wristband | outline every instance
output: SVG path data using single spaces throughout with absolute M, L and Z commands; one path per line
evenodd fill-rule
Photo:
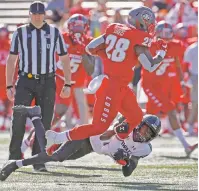
M 10 89 L 13 88 L 13 85 L 9 85 L 11 86 L 6 86 L 6 89 Z
M 180 84 L 185 86 L 187 84 L 182 80 L 180 83 Z
M 64 87 L 71 87 L 73 85 L 69 84 L 64 84 Z
M 164 50 L 158 50 L 157 55 L 161 57 L 162 57 L 162 59 L 165 57 L 166 53 Z

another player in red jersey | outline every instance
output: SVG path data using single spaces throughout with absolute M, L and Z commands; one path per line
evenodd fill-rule
M 175 103 L 181 102 L 179 97 L 183 95 L 183 91 L 180 82 L 181 80 L 183 83 L 183 73 L 181 65 L 182 60 L 184 52 L 184 48 L 181 42 L 176 40 L 173 40 L 173 31 L 172 26 L 164 21 L 160 21 L 157 26 L 156 29 L 156 37 L 159 38 L 166 40 L 168 43 L 168 49 L 166 55 L 161 64 L 154 73 L 150 73 L 146 70 L 143 70 L 143 76 L 142 74 L 143 82 L 143 86 L 147 94 L 150 97 L 149 93 L 150 91 L 146 91 L 149 87 L 149 89 L 157 90 L 156 94 L 158 94 L 160 98 L 161 99 L 165 99 L 164 98 L 173 104 L 167 104 L 160 106 L 158 106 L 158 101 L 155 107 L 150 107 L 151 101 L 147 105 L 149 111 L 150 109 L 150 113 L 155 113 L 159 112 L 161 107 L 162 112 L 166 112 L 166 113 L 170 110 L 175 108 Z M 155 54 L 157 47 L 156 43 L 155 41 L 152 45 L 151 50 L 152 53 Z M 163 87 L 162 90 L 166 96 L 161 98 L 162 94 L 158 90 L 158 89 L 162 87 Z M 153 106 L 153 104 L 155 100 L 151 100 Z M 153 83 L 150 82 L 153 81 Z
M 94 115 L 92 124 L 88 124 L 76 127 L 68 131 L 58 133 L 51 131 L 46 131 L 47 147 L 55 143 L 61 143 L 65 141 L 78 140 L 84 139 L 90 136 L 101 134 L 106 131 L 117 114 L 118 111 L 124 115 L 127 120 L 120 126 L 116 127 L 115 131 L 116 135 L 112 137 L 113 141 L 108 147 L 112 147 L 112 154 L 117 151 L 118 146 L 140 122 L 142 120 L 143 114 L 141 109 L 138 105 L 136 98 L 132 90 L 128 87 L 128 83 L 131 81 L 133 74 L 133 68 L 139 60 L 143 67 L 151 72 L 155 70 L 163 59 L 165 54 L 166 44 L 162 41 L 159 42 L 159 50 L 156 56 L 152 57 L 148 49 L 150 47 L 154 33 L 155 25 L 155 16 L 151 9 L 145 6 L 133 9 L 129 13 L 127 25 L 119 24 L 113 24 L 109 25 L 105 33 L 88 44 L 86 48 L 87 52 L 93 55 L 105 56 L 105 67 L 104 69 L 105 75 L 100 75 L 92 80 L 88 87 L 88 91 L 95 93 L 96 91 L 96 100 L 94 108 Z
M 174 131 L 174 133 L 179 139 L 183 145 L 185 149 L 186 154 L 189 155 L 197 146 L 197 144 L 190 146 L 185 139 L 181 131 L 180 125 L 177 119 L 176 114 L 176 105 L 175 103 L 179 101 L 181 93 L 183 94 L 179 78 L 183 79 L 180 62 L 181 55 L 184 51 L 180 43 L 181 42 L 172 41 L 173 33 L 172 26 L 164 21 L 160 21 L 156 27 L 156 37 L 162 39 L 167 40 L 168 44 L 168 49 L 166 55 L 161 64 L 154 73 L 150 73 L 143 68 L 142 75 L 142 85 L 145 92 L 148 97 L 148 102 L 146 106 L 147 113 L 156 114 L 156 115 L 163 114 L 168 114 L 169 119 L 171 126 Z M 154 42 L 151 51 L 155 53 L 157 49 L 156 42 Z
M 7 57 L 9 53 L 10 45 L 9 32 L 5 25 L 4 26 L 0 28 L 0 100 L 2 101 L 5 108 L 5 109 L 2 114 L 4 118 L 4 120 L 3 124 L 0 128 L 0 130 L 5 130 L 5 123 L 4 125 L 7 116 L 9 115 L 9 111 L 11 104 L 7 98 L 6 91 L 6 80 L 5 76 L 6 64 Z
M 186 88 L 186 95 L 184 95 L 181 99 L 182 104 L 183 102 L 184 110 L 184 117 L 185 119 L 183 125 L 183 127 L 188 118 L 189 112 L 189 104 L 191 99 L 190 96 L 190 90 L 191 92 L 190 85 L 191 87 L 190 82 L 188 71 L 189 71 L 189 63 L 182 62 L 182 68 L 184 75 L 184 79 L 186 83 L 188 86 Z M 178 23 L 174 28 L 174 38 L 180 40 L 185 48 L 185 49 L 191 44 L 197 41 L 199 39 L 196 37 L 191 37 L 190 39 L 188 31 L 188 27 L 186 26 L 182 23 Z
M 72 81 L 74 81 L 74 84 L 72 85 L 71 94 L 70 98 L 65 99 L 59 98 L 59 103 L 62 104 L 66 104 L 68 107 L 71 103 L 76 114 L 79 119 L 79 124 L 84 124 L 88 123 L 88 106 L 86 97 L 84 94 L 83 89 L 85 86 L 85 81 L 88 74 L 91 75 L 94 69 L 94 65 L 87 63 L 82 55 L 84 54 L 85 56 L 85 47 L 93 38 L 89 36 L 86 35 L 87 32 L 89 27 L 88 19 L 84 16 L 80 14 L 74 14 L 69 18 L 67 22 L 68 26 L 68 32 L 63 33 L 64 42 L 65 40 L 65 45 L 70 58 L 71 70 L 72 75 L 71 76 Z M 64 82 L 61 78 L 62 74 L 62 65 L 58 62 L 57 64 L 59 69 L 57 73 L 57 92 L 60 93 L 62 86 L 63 88 Z
M 189 28 L 182 23 L 178 23 L 174 28 L 174 38 L 175 38 L 182 41 L 184 45 L 186 48 L 190 45 L 198 41 L 198 37 L 196 36 L 191 36 L 190 38 L 189 32 Z

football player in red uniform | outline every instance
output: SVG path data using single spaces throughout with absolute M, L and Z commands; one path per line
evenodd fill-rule
M 92 55 L 98 55 L 104 58 L 105 66 L 104 71 L 105 75 L 100 75 L 92 80 L 88 87 L 88 91 L 95 93 L 96 91 L 96 100 L 94 108 L 94 114 L 92 124 L 87 124 L 76 127 L 68 131 L 57 133 L 53 131 L 46 131 L 47 144 L 47 148 L 53 144 L 67 141 L 84 139 L 90 136 L 101 134 L 106 131 L 119 111 L 121 113 L 125 116 L 126 120 L 120 127 L 116 128 L 116 134 L 113 138 L 112 144 L 108 146 L 112 148 L 112 154 L 117 151 L 118 146 L 140 122 L 142 120 L 143 114 L 141 109 L 138 105 L 136 98 L 132 90 L 128 87 L 128 83 L 131 81 L 133 74 L 133 68 L 139 60 L 143 67 L 151 72 L 155 70 L 163 59 L 166 53 L 166 44 L 161 39 L 159 42 L 159 49 L 156 56 L 152 57 L 149 51 L 155 30 L 155 16 L 151 9 L 147 7 L 141 6 L 141 7 L 133 9 L 129 12 L 128 19 L 128 24 L 110 24 L 107 28 L 105 34 L 102 35 L 90 42 L 86 47 L 87 52 Z
M 9 53 L 10 45 L 9 32 L 5 25 L 4 26 L 0 28 L 0 100 L 2 101 L 5 108 L 2 114 L 4 118 L 3 120 L 4 120 L 3 124 L 0 128 L 0 130 L 5 130 L 6 127 L 5 126 L 6 117 L 9 115 L 9 111 L 11 104 L 7 98 L 6 91 L 6 80 L 5 76 L 6 64 L 7 57 Z
M 182 68 L 184 75 L 184 79 L 185 81 L 189 86 L 186 87 L 186 95 L 184 95 L 181 99 L 182 104 L 183 102 L 184 108 L 184 116 L 185 120 L 184 121 L 185 123 L 181 124 L 184 126 L 186 126 L 186 121 L 187 121 L 190 110 L 189 112 L 189 104 L 191 100 L 190 95 L 190 80 L 188 72 L 189 70 L 189 63 L 182 62 Z M 189 38 L 188 29 L 189 28 L 182 23 L 178 23 L 174 28 L 174 38 L 180 40 L 185 48 L 185 49 L 191 44 L 197 41 L 198 38 L 196 37 Z
M 169 119 L 171 126 L 173 129 L 175 134 L 179 139 L 183 145 L 188 156 L 197 146 L 197 144 L 190 146 L 185 139 L 181 131 L 180 125 L 177 119 L 176 114 L 176 103 L 179 103 L 180 97 L 183 93 L 179 78 L 180 79 L 183 80 L 183 74 L 181 68 L 180 62 L 181 56 L 184 52 L 184 50 L 179 41 L 172 41 L 173 33 L 172 26 L 164 21 L 160 21 L 156 27 L 156 37 L 162 39 L 167 40 L 168 44 L 168 49 L 166 55 L 161 64 L 156 70 L 155 72 L 151 73 L 144 69 L 142 71 L 142 85 L 145 92 L 148 97 L 148 102 L 146 106 L 147 113 L 156 114 L 156 115 L 161 114 L 168 114 Z M 151 48 L 151 52 L 154 53 L 157 51 L 156 42 L 154 42 Z
M 90 63 L 87 63 L 87 60 L 85 60 L 85 47 L 92 39 L 92 37 L 86 35 L 89 28 L 89 24 L 88 19 L 84 16 L 80 14 L 74 14 L 69 18 L 67 22 L 68 26 L 68 31 L 63 34 L 64 39 L 66 48 L 70 58 L 71 70 L 72 76 L 71 74 L 71 79 L 74 83 L 71 90 L 71 95 L 68 99 L 59 98 L 58 103 L 68 105 L 66 106 L 72 105 L 75 113 L 79 119 L 79 124 L 84 124 L 88 123 L 88 106 L 86 97 L 82 89 L 85 87 L 85 82 L 87 75 L 91 75 L 94 69 L 94 65 Z M 58 61 L 57 65 L 59 69 L 57 72 L 57 92 L 60 93 L 64 83 L 63 79 L 61 77 L 63 72 L 62 70 L 62 66 Z

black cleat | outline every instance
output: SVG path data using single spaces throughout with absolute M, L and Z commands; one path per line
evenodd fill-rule
M 4 166 L 1 170 L 0 173 L 0 180 L 2 181 L 6 180 L 9 175 L 17 169 L 18 169 L 18 166 L 16 164 L 16 160 L 9 160 Z
M 46 165 L 42 165 L 38 164 L 37 165 L 33 165 L 33 172 L 37 173 L 42 172 L 48 172 L 45 166 Z
M 41 117 L 41 110 L 40 106 L 34 106 L 30 107 L 32 106 L 17 105 L 12 108 L 14 110 L 12 111 L 19 112 L 23 115 L 27 115 L 27 117 L 31 118 L 33 117 L 37 117 L 35 116 L 40 117 Z

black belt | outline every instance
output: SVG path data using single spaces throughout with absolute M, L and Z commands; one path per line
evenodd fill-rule
M 19 72 L 19 73 L 20 76 L 24 76 L 30 79 L 37 79 L 37 80 L 41 79 L 45 79 L 53 77 L 55 77 L 55 73 L 53 72 L 54 73 L 42 74 L 34 74 L 23 72 Z

